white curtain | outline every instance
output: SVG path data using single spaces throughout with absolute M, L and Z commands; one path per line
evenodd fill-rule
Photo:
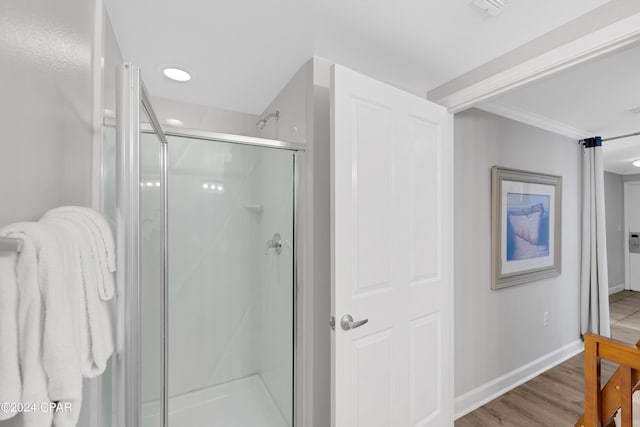
M 581 326 L 582 334 L 590 332 L 609 337 L 610 331 L 608 280 L 604 191 L 604 179 L 602 155 L 601 138 L 597 137 L 583 140 L 583 154 L 582 183 L 583 193 L 582 226 L 581 281 Z

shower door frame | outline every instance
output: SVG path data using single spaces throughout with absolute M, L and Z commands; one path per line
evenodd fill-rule
M 115 374 L 116 406 L 116 423 L 118 427 L 141 425 L 141 377 L 140 373 L 141 353 L 140 344 L 141 326 L 140 249 L 140 147 L 142 130 L 140 106 L 144 109 L 150 122 L 149 126 L 160 139 L 160 159 L 161 249 L 161 307 L 164 314 L 167 310 L 168 283 L 167 180 L 167 148 L 168 142 L 151 104 L 150 98 L 142 80 L 140 68 L 127 62 L 117 67 L 116 118 L 116 200 L 117 280 L 118 298 L 116 310 L 117 327 L 116 332 L 117 353 Z M 168 377 L 167 338 L 167 315 L 161 318 L 161 363 L 163 380 Z M 166 381 L 162 381 L 161 402 L 168 401 Z M 165 426 L 168 419 L 168 406 L 162 403 L 162 419 Z
M 291 151 L 293 155 L 293 246 L 293 315 L 292 418 L 293 426 L 302 426 L 310 411 L 309 398 L 303 398 L 306 389 L 304 385 L 312 383 L 310 369 L 302 363 L 309 356 L 312 337 L 302 333 L 302 328 L 309 330 L 308 322 L 299 307 L 309 307 L 311 290 L 302 292 L 304 260 L 304 249 L 308 244 L 304 236 L 307 197 L 305 189 L 307 184 L 306 144 L 160 125 L 141 77 L 140 68 L 127 63 L 118 67 L 117 116 L 114 124 L 116 128 L 117 166 L 117 216 L 118 282 L 119 300 L 117 306 L 117 360 L 115 372 L 115 387 L 117 391 L 116 416 L 118 427 L 132 427 L 141 425 L 141 378 L 140 371 L 141 357 L 140 346 L 141 330 L 140 318 L 141 310 L 139 222 L 140 208 L 140 146 L 142 133 L 152 133 L 158 135 L 161 145 L 161 252 L 162 256 L 161 325 L 161 358 L 162 374 L 161 389 L 162 427 L 169 427 L 168 412 L 169 395 L 168 391 L 169 341 L 168 328 L 168 166 L 167 162 L 168 136 L 178 137 Z M 141 123 L 141 104 L 151 123 Z

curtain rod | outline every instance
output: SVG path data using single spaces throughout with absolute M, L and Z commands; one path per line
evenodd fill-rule
M 640 136 L 640 131 L 632 133 L 623 135 L 622 135 L 606 138 L 601 139 L 602 142 L 610 141 L 620 139 L 636 136 Z M 579 144 L 584 142 L 586 140 L 582 139 L 578 141 Z
M 628 134 L 611 137 L 604 139 L 602 139 L 603 142 L 626 138 L 634 136 L 640 136 L 640 131 L 638 132 L 636 132 Z

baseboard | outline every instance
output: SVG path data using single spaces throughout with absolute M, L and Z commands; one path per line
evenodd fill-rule
M 625 288 L 625 284 L 623 283 L 609 288 L 609 295 L 611 295 L 615 293 L 623 291 Z
M 506 374 L 468 392 L 460 396 L 455 398 L 455 419 L 459 418 L 491 401 L 505 393 L 578 354 L 583 351 L 583 341 L 579 339 L 531 362 Z

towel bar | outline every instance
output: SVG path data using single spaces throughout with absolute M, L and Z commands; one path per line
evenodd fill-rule
M 10 251 L 21 252 L 22 248 L 22 241 L 21 239 L 6 237 L 0 237 L 0 251 Z

